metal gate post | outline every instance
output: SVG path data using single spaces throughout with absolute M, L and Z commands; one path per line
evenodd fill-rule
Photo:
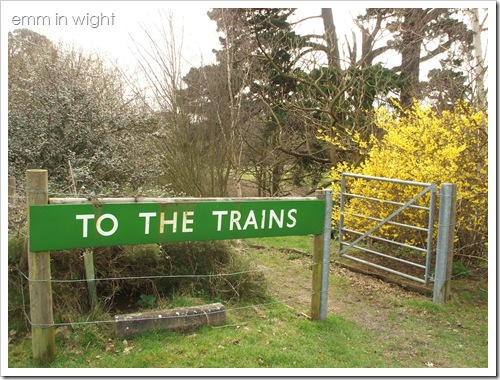
M 333 205 L 332 190 L 323 190 L 323 193 L 325 201 L 325 211 L 323 233 L 323 256 L 321 296 L 320 317 L 321 320 L 326 320 L 327 316 L 328 302 L 329 276 L 330 266 L 331 240 L 332 207 Z
M 331 228 L 332 206 L 332 190 L 317 190 L 315 194 L 316 198 L 325 200 L 325 209 L 322 233 L 314 236 L 312 283 L 311 314 L 311 319 L 316 320 L 326 320 L 327 316 L 329 279 Z
M 434 303 L 442 304 L 450 299 L 450 287 L 452 270 L 454 238 L 455 237 L 456 209 L 457 184 L 445 183 L 441 185 L 440 194 L 439 219 L 436 253 L 436 261 L 433 300 Z
M 316 198 L 325 200 L 325 212 L 323 222 L 323 232 L 321 236 L 321 281 L 319 305 L 319 320 L 326 320 L 328 308 L 328 294 L 330 267 L 330 248 L 332 228 L 332 190 L 316 190 Z
M 345 202 L 344 195 L 346 191 L 345 186 L 345 176 L 343 172 L 341 175 L 341 182 L 340 199 L 339 206 L 340 210 L 339 217 L 338 238 L 339 255 L 341 255 L 342 251 L 343 241 L 343 234 L 342 232 L 344 228 L 344 216 Z

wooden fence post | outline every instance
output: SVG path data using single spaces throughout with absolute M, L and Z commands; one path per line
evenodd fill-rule
M 43 364 L 48 364 L 54 360 L 55 356 L 55 338 L 53 322 L 52 288 L 51 283 L 50 252 L 31 252 L 28 247 L 29 286 L 30 302 L 30 310 L 32 329 L 32 343 L 33 359 L 36 363 Z M 28 231 L 29 229 L 29 211 L 31 205 L 39 205 L 48 203 L 48 174 L 47 170 L 36 169 L 26 170 L 26 193 L 28 217 Z
M 89 301 L 90 305 L 92 309 L 97 306 L 97 295 L 95 277 L 94 265 L 93 252 L 91 249 L 86 249 L 83 255 L 85 269 Z
M 14 178 L 8 178 L 8 195 L 9 199 L 15 196 L 16 194 L 16 179 Z

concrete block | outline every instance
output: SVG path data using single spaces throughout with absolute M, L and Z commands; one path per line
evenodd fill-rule
M 206 325 L 213 326 L 221 325 L 225 324 L 226 319 L 225 308 L 221 303 L 219 303 L 190 307 L 163 310 L 129 314 L 115 315 L 115 333 L 117 338 L 126 338 L 146 331 L 163 329 L 174 331 L 190 331 Z

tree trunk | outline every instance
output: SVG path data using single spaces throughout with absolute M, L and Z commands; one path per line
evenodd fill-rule
M 335 27 L 333 20 L 332 9 L 330 8 L 321 8 L 321 14 L 325 31 L 325 38 L 327 43 L 328 55 L 328 62 L 330 67 L 335 67 L 340 68 L 340 58 L 338 46 L 338 40 Z
M 484 64 L 482 47 L 481 40 L 481 34 L 482 26 L 479 19 L 479 12 L 477 8 L 473 8 L 471 11 L 471 16 L 473 35 L 474 56 L 475 60 L 474 73 L 475 71 L 476 93 L 477 105 L 478 109 L 484 109 L 487 104 L 486 93 L 484 83 L 484 75 L 485 69 Z
M 321 14 L 325 31 L 325 39 L 327 44 L 328 54 L 328 63 L 331 68 L 336 68 L 340 70 L 340 56 L 338 46 L 338 40 L 335 25 L 333 21 L 332 8 L 321 8 Z M 337 164 L 337 150 L 333 143 L 330 147 L 330 154 L 332 165 L 335 167 Z M 332 115 L 332 119 L 341 120 L 341 116 L 339 111 L 337 115 Z M 334 134 L 336 133 L 332 127 L 331 133 Z M 335 136 L 331 136 L 334 141 L 336 140 Z
M 422 44 L 422 35 L 418 32 L 422 29 L 420 26 L 426 11 L 422 9 L 411 8 L 404 11 L 404 20 L 402 26 L 402 46 L 401 53 L 402 57 L 401 66 L 401 76 L 405 79 L 405 83 L 401 88 L 401 102 L 404 109 L 408 108 L 412 106 L 414 98 L 419 98 L 420 94 L 419 78 L 420 56 L 420 52 Z

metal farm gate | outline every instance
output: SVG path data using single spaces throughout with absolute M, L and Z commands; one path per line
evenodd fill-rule
M 428 285 L 431 278 L 432 239 L 433 233 L 436 187 L 434 183 L 422 183 L 385 178 L 346 173 L 342 173 L 341 180 L 339 229 L 338 233 L 340 256 L 373 267 Z M 416 188 L 416 191 L 420 190 L 417 195 L 408 200 L 395 201 L 365 196 L 361 194 L 353 194 L 347 191 L 346 180 L 349 177 L 360 180 L 365 180 L 368 186 L 376 186 L 376 182 L 386 182 Z M 426 247 L 419 246 L 391 239 L 386 236 L 382 237 L 376 234 L 384 225 L 392 225 L 426 234 Z M 346 206 L 349 201 L 356 198 L 364 200 L 373 207 L 383 204 L 395 206 L 395 210 L 385 217 L 381 218 L 360 214 L 355 210 Z M 405 249 L 418 252 L 425 257 L 425 263 L 417 262 L 394 256 L 379 251 L 369 243 L 373 241 L 377 241 Z M 408 208 L 421 210 L 428 215 L 427 228 L 396 221 L 398 215 Z M 390 260 L 394 260 L 423 270 L 423 276 L 419 277 L 383 266 L 369 259 L 377 256 Z M 377 224 L 366 231 L 358 231 L 346 225 L 345 220 L 346 215 L 356 218 L 361 218 Z M 417 201 L 429 193 L 431 195 L 425 205 L 418 205 Z M 353 249 L 363 252 L 363 258 L 352 256 Z M 348 235 L 351 241 L 346 241 L 344 237 Z

